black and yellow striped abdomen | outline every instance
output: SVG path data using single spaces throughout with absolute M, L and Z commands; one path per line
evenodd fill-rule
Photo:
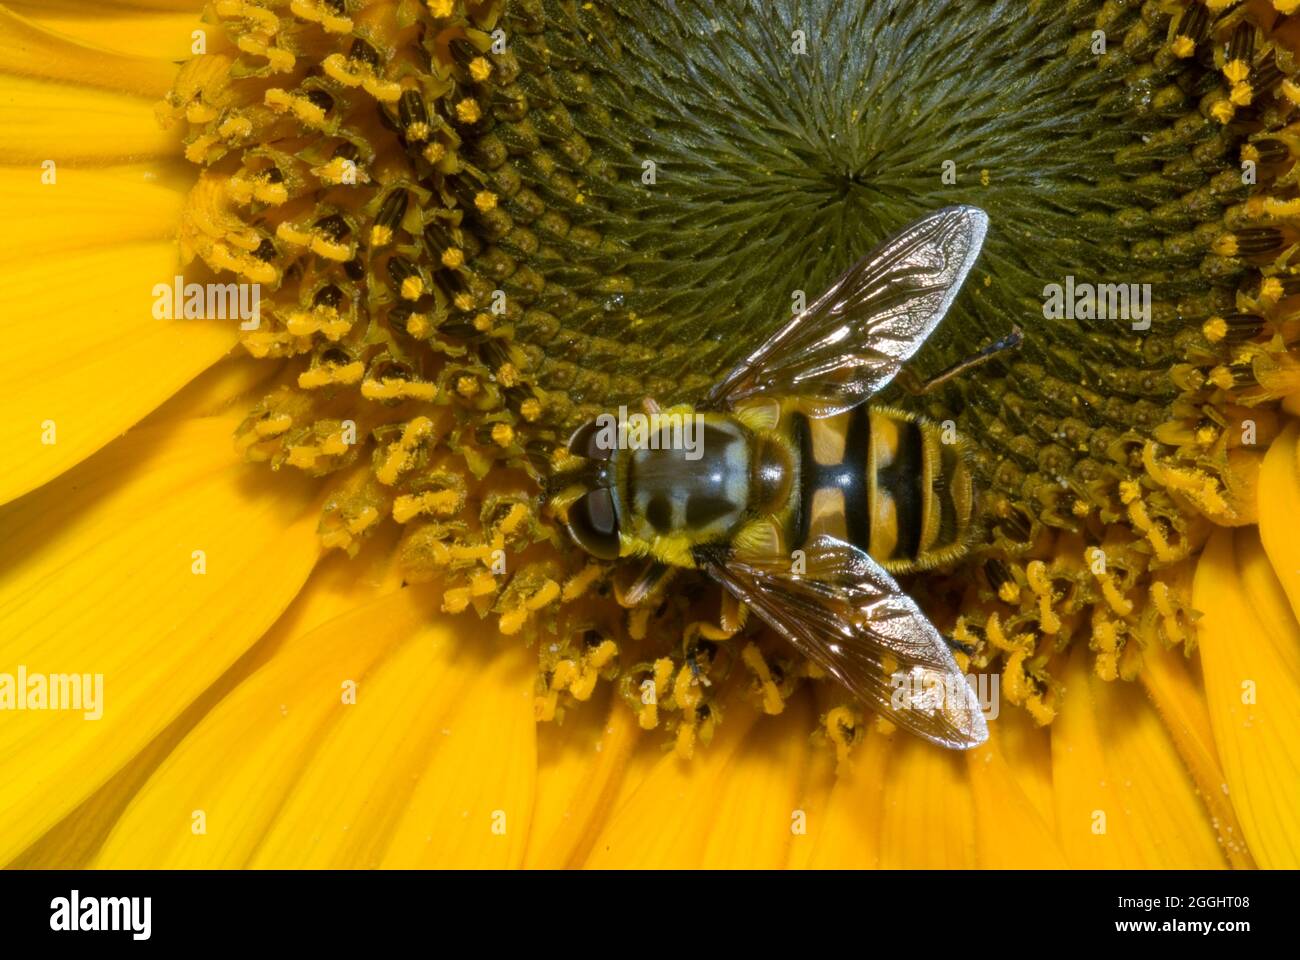
M 809 417 L 795 400 L 783 403 L 780 422 L 771 436 L 792 461 L 794 481 L 786 491 L 785 542 L 794 550 L 818 534 L 832 534 L 866 550 L 890 572 L 901 573 L 929 568 L 956 559 L 965 551 L 975 507 L 975 491 L 962 440 L 950 429 L 892 408 L 863 405 L 830 417 Z

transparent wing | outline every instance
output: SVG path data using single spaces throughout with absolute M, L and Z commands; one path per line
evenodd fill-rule
M 884 387 L 934 330 L 951 305 L 977 257 L 987 231 L 988 217 L 981 209 L 954 205 L 915 221 L 853 265 L 820 298 L 795 317 L 715 386 L 708 397 L 710 407 L 729 407 L 749 396 L 771 393 L 802 396 L 821 403 L 817 415 L 831 415 L 856 405 Z
M 844 685 L 850 692 L 906 730 L 949 748 L 970 749 L 987 740 L 987 726 L 975 693 L 961 673 L 945 641 L 913 601 L 867 553 L 834 537 L 820 536 L 805 546 L 805 572 L 792 574 L 790 559 L 755 564 L 733 559 L 705 565 L 710 573 L 807 657 Z

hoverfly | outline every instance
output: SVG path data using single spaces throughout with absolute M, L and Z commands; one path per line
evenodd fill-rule
M 978 256 L 989 223 L 983 210 L 956 205 L 916 220 L 862 259 L 714 387 L 701 407 L 678 406 L 662 416 L 690 416 L 703 433 L 693 459 L 671 442 L 635 445 L 611 443 L 599 418 L 574 431 L 567 448 L 584 466 L 556 478 L 554 503 L 576 544 L 597 558 L 646 557 L 652 565 L 632 599 L 643 599 L 656 577 L 675 568 L 702 569 L 859 699 L 911 732 L 950 748 L 969 749 L 987 740 L 985 717 L 943 637 L 892 577 L 950 561 L 966 551 L 977 499 L 965 441 L 944 435 L 938 424 L 866 400 L 890 383 L 943 319 Z M 951 369 L 945 377 L 1020 339 L 1018 330 L 974 359 Z M 901 683 L 926 693 L 898 698 Z

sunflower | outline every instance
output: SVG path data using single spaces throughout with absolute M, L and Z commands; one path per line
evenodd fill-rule
M 0 534 L 0 861 L 16 867 L 465 866 L 1295 867 L 1300 864 L 1300 549 L 1292 532 L 1300 491 L 1300 274 L 1296 273 L 1300 21 L 1293 2 L 1095 2 L 693 3 L 420 0 L 11 0 L 0 8 L 5 404 Z M 907 584 L 978 674 L 999 681 L 990 742 L 967 755 L 946 752 L 892 730 L 754 627 L 723 629 L 717 593 L 689 579 L 653 606 L 620 607 L 617 570 L 577 556 L 535 487 L 577 422 L 640 396 L 693 399 L 776 326 L 799 290 L 812 295 L 877 240 L 916 215 L 958 201 L 990 211 L 990 239 L 967 289 L 917 365 L 939 371 L 1022 322 L 1025 347 L 930 397 L 888 399 L 955 425 L 976 444 L 990 511 L 985 539 L 964 562 Z M 1071 279 L 1150 285 L 1149 325 L 1044 311 L 1045 286 Z M 56 677 L 100 677 L 97 701 L 54 710 Z M 188 284 L 232 296 L 189 303 Z

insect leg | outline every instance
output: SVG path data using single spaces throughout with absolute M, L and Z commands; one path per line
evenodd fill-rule
M 613 584 L 616 600 L 622 607 L 630 609 L 647 602 L 650 597 L 657 594 L 669 581 L 675 573 L 674 568 L 651 560 L 638 569 L 629 583 L 616 577 Z
M 1018 347 L 1023 342 L 1023 334 L 1018 325 L 1014 325 L 1010 333 L 982 349 L 974 355 L 956 363 L 938 374 L 924 381 L 920 381 L 910 370 L 904 370 L 897 379 L 898 384 L 913 395 L 922 395 L 975 367 L 1004 352 Z
M 947 635 L 942 635 L 945 642 L 948 646 L 954 650 L 959 651 L 971 657 L 974 654 L 976 649 L 974 645 L 959 641 L 954 638 Z

